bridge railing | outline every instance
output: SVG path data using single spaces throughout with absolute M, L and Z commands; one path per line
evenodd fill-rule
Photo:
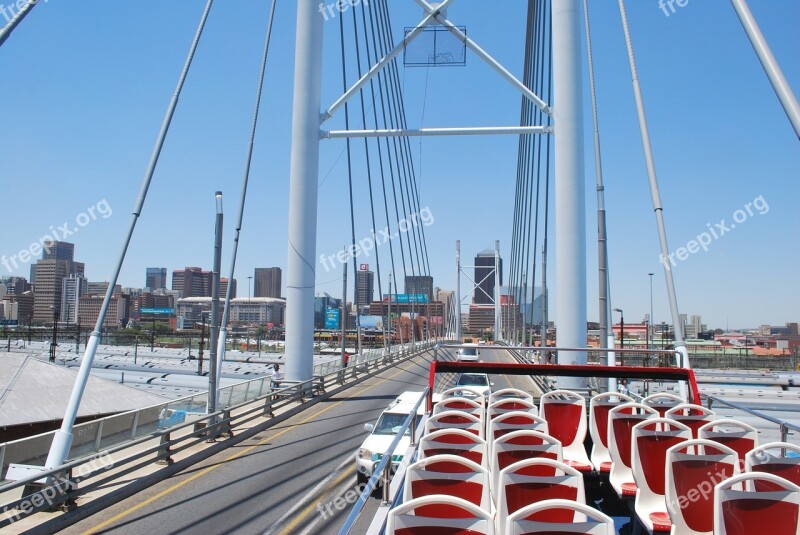
M 406 360 L 429 348 L 432 344 L 417 343 L 414 347 L 405 347 L 385 353 L 364 356 L 359 363 L 279 389 L 265 389 L 258 397 L 222 408 L 214 414 L 197 413 L 181 421 L 169 420 L 186 407 L 206 410 L 201 396 L 194 396 L 92 422 L 75 428 L 75 446 L 70 452 L 70 459 L 63 465 L 52 469 L 36 468 L 43 465 L 52 440 L 50 433 L 0 445 L 4 476 L 10 463 L 34 465 L 21 479 L 0 482 L 0 510 L 8 513 L 0 519 L 0 528 L 13 524 L 22 517 L 63 506 L 80 496 L 111 486 L 122 477 L 157 463 L 172 464 L 174 456 L 205 442 L 213 442 L 215 438 L 231 436 L 233 429 L 274 414 L 275 410 L 314 399 L 321 400 L 326 388 L 343 386 L 350 381 L 361 381 L 387 366 Z M 305 407 L 295 405 L 280 415 L 285 418 Z M 245 382 L 228 388 L 248 389 Z M 262 388 L 250 384 L 249 389 L 256 393 Z M 121 439 L 113 446 L 114 434 Z M 323 366 L 314 369 L 323 372 L 328 368 Z M 257 424 L 251 427 L 261 430 L 262 426 Z M 229 399 L 238 398 L 232 391 Z M 259 384 L 259 379 L 247 382 Z
M 74 459 L 98 453 L 112 447 L 148 437 L 155 433 L 205 421 L 208 417 L 207 411 L 208 397 L 207 391 L 197 394 L 75 425 L 73 433 L 74 437 L 68 459 Z M 380 364 L 381 360 L 406 355 L 412 348 L 410 344 L 393 346 L 390 353 L 380 349 L 376 351 L 365 351 L 363 355 L 354 356 L 346 369 L 342 370 L 338 358 L 315 364 L 312 372 L 315 379 L 314 386 L 322 386 L 331 380 L 340 382 L 348 378 L 354 377 L 364 369 L 370 369 Z M 10 464 L 44 466 L 55 431 L 45 433 L 6 443 L 0 443 L 0 482 L 4 480 Z M 222 411 L 261 399 L 268 395 L 285 398 L 291 389 L 297 389 L 297 384 L 278 389 L 271 389 L 269 375 L 220 388 L 218 408 Z

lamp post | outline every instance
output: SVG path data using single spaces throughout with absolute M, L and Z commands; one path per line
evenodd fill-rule
M 653 324 L 653 277 L 654 273 L 648 273 L 650 281 L 650 313 L 647 327 L 648 329 L 648 335 L 647 333 L 648 342 L 647 347 L 650 348 L 650 342 L 654 340 L 654 330 L 652 330 Z
M 205 340 L 205 314 L 201 312 L 201 335 L 199 343 L 198 360 L 198 375 L 202 375 L 203 355 Z
M 59 311 L 57 307 L 53 305 L 49 306 L 53 312 L 53 331 L 49 357 L 49 362 L 56 362 L 57 333 L 57 328 L 59 316 Z
M 249 340 L 250 336 L 249 329 L 251 322 L 251 305 L 250 301 L 251 293 L 251 286 L 252 276 L 248 276 L 248 292 L 247 315 L 247 322 L 246 326 L 247 332 L 247 350 L 249 353 Z
M 623 310 L 619 308 L 614 308 L 613 310 L 620 313 L 620 326 L 621 324 L 620 333 L 620 349 L 624 349 L 624 317 Z M 624 353 L 620 353 L 620 364 L 624 367 Z

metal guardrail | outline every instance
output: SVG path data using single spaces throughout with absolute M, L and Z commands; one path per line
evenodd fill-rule
M 23 479 L 0 482 L 0 494 L 6 494 L 20 488 L 36 487 L 33 491 L 0 504 L 0 511 L 21 510 L 21 513 L 0 518 L 0 527 L 12 524 L 21 516 L 26 516 L 67 503 L 120 477 L 131 473 L 153 463 L 172 464 L 172 456 L 203 442 L 213 441 L 217 437 L 230 436 L 232 428 L 265 416 L 273 415 L 274 411 L 298 401 L 302 402 L 330 386 L 342 385 L 351 380 L 359 380 L 385 366 L 405 360 L 429 348 L 431 344 L 417 344 L 416 347 L 405 346 L 389 354 L 353 359 L 347 368 L 338 368 L 327 373 L 318 374 L 312 379 L 279 389 L 270 389 L 251 399 L 243 399 L 212 414 L 198 414 L 196 418 L 173 423 L 168 427 L 156 425 L 159 413 L 177 402 L 171 402 L 103 419 L 75 427 L 75 438 L 82 455 L 76 455 L 74 445 L 68 462 L 59 467 L 38 471 Z M 52 432 L 0 445 L 0 459 L 5 475 L 8 464 L 32 464 L 29 459 L 41 459 L 42 466 L 52 439 Z M 73 478 L 76 468 L 91 464 L 98 457 L 97 453 L 113 458 L 114 454 L 137 447 L 144 449 L 122 459 L 115 459 L 112 465 L 93 466 L 91 470 Z M 120 433 L 123 439 L 111 444 L 112 434 L 106 435 L 103 429 L 110 432 L 107 421 L 120 417 L 134 424 Z M 97 479 L 79 487 L 76 483 L 94 478 L 113 468 L 116 472 L 109 477 Z M 230 387 L 236 387 L 270 379 L 265 377 Z M 26 447 L 36 450 L 29 454 L 23 453 Z M 158 444 L 147 447 L 146 443 L 158 440 Z M 184 403 L 197 397 L 193 396 L 179 401 Z M 325 372 L 327 368 L 319 369 L 315 367 L 315 371 Z
M 73 443 L 69 454 L 70 459 L 78 458 L 102 451 L 114 446 L 146 437 L 157 431 L 175 428 L 183 423 L 203 420 L 207 412 L 208 393 L 203 392 L 144 408 L 126 412 L 75 425 Z M 0 482 L 4 479 L 10 464 L 43 465 L 47 457 L 55 430 L 30 437 L 0 444 Z M 257 399 L 271 391 L 269 375 L 221 388 L 219 392 L 219 406 L 221 410 Z M 313 376 L 318 377 L 341 371 L 345 374 L 370 362 L 384 357 L 384 350 L 368 350 L 362 355 L 354 355 L 346 369 L 342 370 L 338 358 L 316 364 L 312 370 Z M 410 344 L 393 347 L 392 354 L 403 354 L 410 349 Z
M 800 432 L 800 424 L 795 424 L 769 415 L 759 411 L 734 402 L 728 401 L 713 395 L 701 394 L 701 398 L 706 398 L 707 402 L 707 407 L 710 411 L 715 403 L 716 403 L 741 411 L 745 413 L 762 419 L 772 423 L 778 425 L 782 442 L 787 442 L 789 437 L 790 431 Z
M 416 419 L 417 411 L 423 402 L 427 399 L 430 388 L 426 387 L 419 399 L 410 411 L 408 416 L 401 426 L 394 439 L 388 447 L 360 495 L 339 531 L 339 535 L 348 535 L 364 508 L 369 497 L 378 485 L 378 480 L 382 479 L 384 505 L 388 504 L 388 498 L 393 452 L 405 435 L 406 430 L 410 429 L 411 442 L 410 446 L 416 446 Z

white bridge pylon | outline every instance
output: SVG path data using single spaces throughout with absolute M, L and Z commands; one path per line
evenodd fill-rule
M 449 20 L 446 11 L 454 0 L 431 3 L 425 0 L 414 0 L 424 11 L 424 18 L 411 31 L 324 111 L 320 114 L 323 46 L 323 18 L 319 16 L 317 0 L 298 0 L 290 183 L 286 329 L 286 366 L 288 379 L 305 381 L 311 379 L 313 351 L 313 304 L 315 276 L 319 144 L 322 139 L 425 136 L 553 134 L 555 138 L 556 214 L 556 241 L 567 240 L 569 245 L 557 248 L 559 274 L 557 278 L 558 315 L 560 346 L 585 347 L 586 304 L 585 227 L 583 173 L 581 53 L 581 23 L 580 0 L 552 0 L 554 97 L 560 108 L 553 108 Z M 435 23 L 445 28 L 547 116 L 554 125 L 519 125 L 440 128 L 353 130 L 323 130 L 322 126 L 429 26 Z M 456 330 L 460 334 L 460 297 L 456 297 Z M 499 302 L 496 298 L 495 332 L 500 333 Z M 585 362 L 585 353 L 570 354 L 576 363 Z

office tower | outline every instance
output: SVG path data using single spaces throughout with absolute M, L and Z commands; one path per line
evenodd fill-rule
M 429 302 L 433 300 L 433 280 L 432 276 L 418 275 L 420 276 L 405 276 L 405 294 L 424 294 Z
M 224 300 L 227 294 L 228 280 L 227 278 L 220 278 L 220 292 L 219 294 L 220 300 Z M 237 297 L 237 280 L 233 278 L 231 298 Z
M 78 312 L 80 297 L 86 295 L 87 291 L 87 281 L 81 276 L 73 276 L 62 279 L 61 303 L 60 314 L 60 321 L 65 323 L 74 324 L 78 322 Z
M 166 268 L 146 268 L 146 282 L 145 287 L 151 291 L 159 289 L 165 289 L 167 286 L 167 272 Z
M 204 271 L 198 267 L 187 267 L 182 270 L 177 270 L 173 271 L 172 290 L 181 292 L 181 297 L 207 297 L 211 295 L 211 283 L 212 273 L 209 271 Z
M 272 267 L 270 268 L 255 268 L 254 279 L 254 288 L 253 297 L 266 297 L 281 298 L 281 279 L 282 273 L 280 267 Z
M 360 313 L 361 307 L 367 306 L 373 301 L 374 285 L 374 272 L 368 270 L 368 264 L 362 264 L 360 270 L 356 272 L 355 285 L 356 289 L 355 296 L 355 304 L 358 311 Z
M 477 285 L 474 292 L 474 304 L 481 305 L 494 304 L 495 276 L 495 251 L 488 249 L 481 252 L 475 257 L 474 280 Z M 502 284 L 502 258 L 500 258 L 498 264 L 499 283 Z

